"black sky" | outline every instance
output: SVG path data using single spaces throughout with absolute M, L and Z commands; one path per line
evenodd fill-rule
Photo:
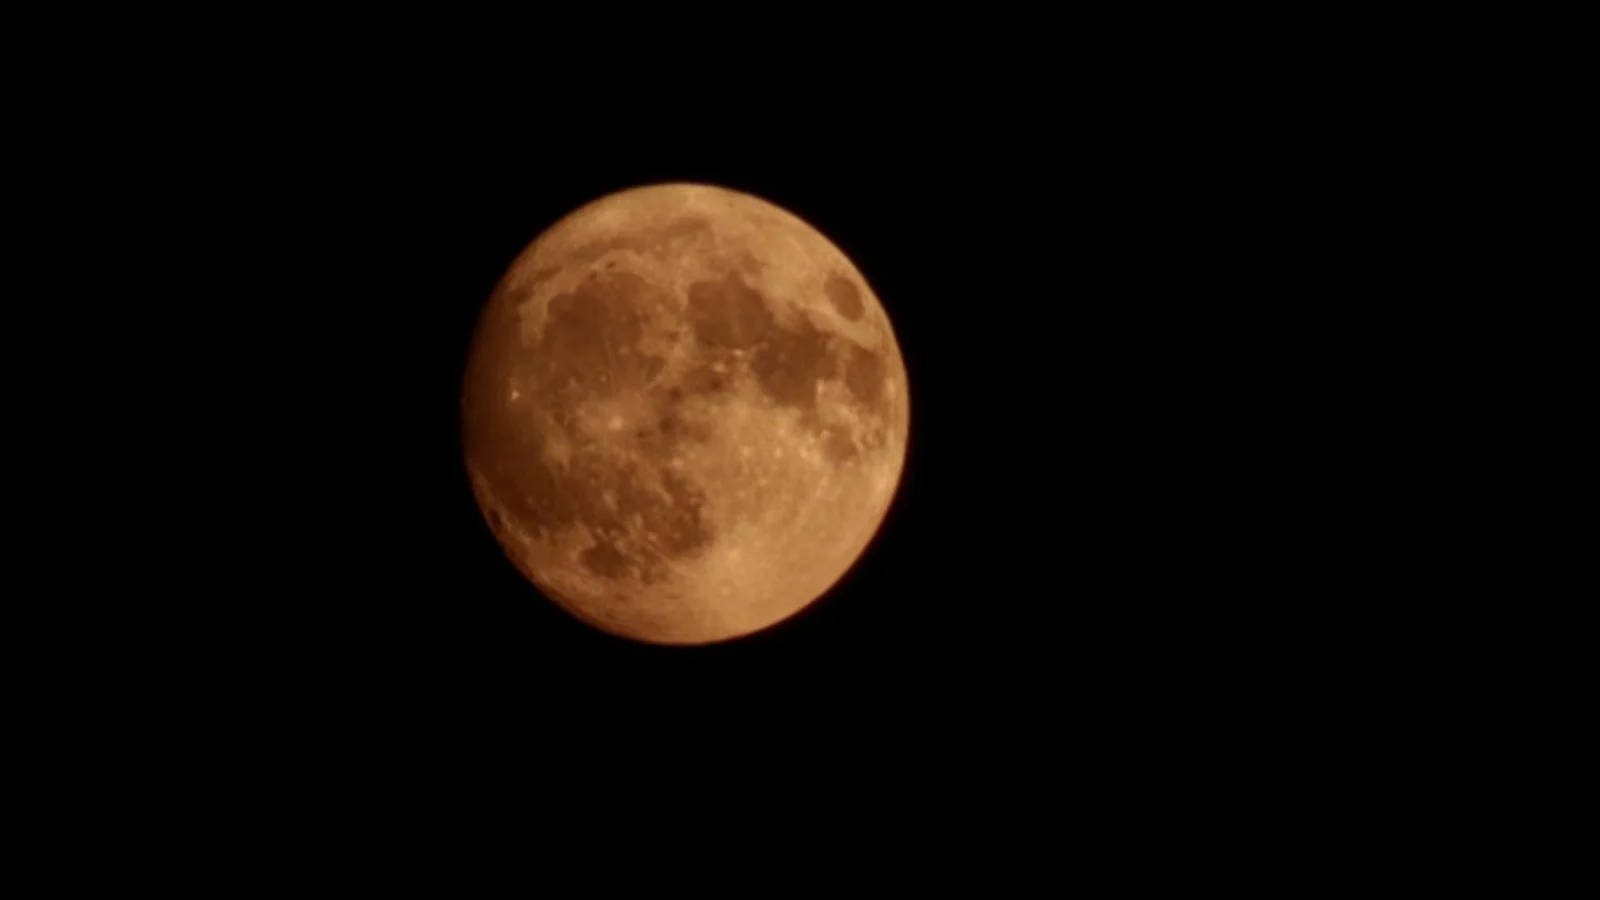
M 1159 91 L 1035 89 L 1023 98 L 944 90 L 859 96 L 852 112 L 658 104 L 658 115 L 527 113 L 502 98 L 354 90 L 289 102 L 267 88 L 256 104 L 135 115 L 161 141 L 104 165 L 106 229 L 153 229 L 144 290 L 163 299 L 144 318 L 173 350 L 144 353 L 164 402 L 137 420 L 151 467 L 140 503 L 172 509 L 176 536 L 129 563 L 159 599 L 106 613 L 97 630 L 154 636 L 125 646 L 131 671 L 161 671 L 213 710 L 277 708 L 292 721 L 434 741 L 459 728 L 476 740 L 529 741 L 552 710 L 625 720 L 640 710 L 725 724 L 807 717 L 825 738 L 903 718 L 972 730 L 999 720 L 1043 728 L 1058 717 L 1192 716 L 1221 704 L 1260 710 L 1283 670 L 1317 643 L 1298 598 L 1327 593 L 1331 575 L 1293 563 L 1310 551 L 1291 520 L 1323 485 L 1297 461 L 1315 437 L 1299 419 L 1295 360 L 1316 344 L 1306 317 L 1329 288 L 1324 272 L 1308 264 L 1292 211 L 1325 196 L 1327 176 L 1301 168 L 1277 119 L 1187 97 L 1175 80 Z M 794 621 L 746 640 L 697 650 L 641 646 L 591 631 L 540 598 L 503 557 L 471 501 L 460 453 L 459 382 L 477 312 L 514 256 L 559 216 L 612 190 L 662 181 L 699 181 L 755 193 L 809 220 L 854 259 L 889 311 L 910 373 L 911 438 L 903 485 L 875 544 L 835 592 Z
M 686 142 L 628 134 L 584 143 L 569 135 L 487 125 L 439 135 L 402 119 L 322 158 L 314 147 L 243 195 L 283 229 L 245 253 L 261 277 L 262 306 L 231 319 L 251 337 L 248 381 L 273 408 L 264 416 L 236 409 L 248 460 L 267 471 L 240 486 L 272 512 L 273 551 L 252 570 L 227 575 L 224 590 L 245 590 L 262 575 L 289 596 L 262 604 L 275 630 L 316 654 L 327 675 L 435 691 L 441 703 L 502 701 L 592 687 L 709 678 L 733 711 L 753 677 L 903 685 L 931 703 L 942 685 L 1007 685 L 1013 667 L 1028 686 L 1091 669 L 1134 680 L 1205 658 L 1194 636 L 1224 630 L 1229 601 L 1252 571 L 1222 537 L 1235 522 L 1227 474 L 1262 447 L 1240 438 L 1258 425 L 1238 413 L 1237 319 L 1255 315 L 1229 234 L 1238 224 L 1232 196 L 1194 160 L 1151 134 L 1135 139 L 1047 128 L 976 134 L 955 124 L 909 135 L 864 124 L 849 139 L 781 144 L 779 136 Z M 911 375 L 912 434 L 904 485 L 878 540 L 858 569 L 824 602 L 788 626 L 737 644 L 695 651 L 642 647 L 591 632 L 546 604 L 512 571 L 479 519 L 463 477 L 457 417 L 460 373 L 477 311 L 515 253 L 562 214 L 611 190 L 672 179 L 713 183 L 762 195 L 811 221 L 855 259 L 892 316 Z
M 1440 587 L 1441 570 L 1480 571 L 1469 550 L 1422 556 L 1440 517 L 1474 525 L 1476 471 L 1446 482 L 1455 449 L 1416 441 L 1444 396 L 1479 403 L 1432 349 L 1499 358 L 1493 344 L 1442 332 L 1473 286 L 1441 288 L 1441 271 L 1478 272 L 1465 243 L 1429 258 L 1438 218 L 1475 228 L 1479 173 L 1448 168 L 1492 130 L 1480 100 L 1522 96 L 1499 82 L 1466 86 L 1422 50 L 1447 46 L 1503 66 L 1489 42 L 1451 38 L 1442 19 L 1406 34 L 1389 24 L 1227 17 L 1214 10 L 1075 12 L 1070 20 L 912 10 L 882 20 L 775 9 L 777 22 L 706 26 L 692 43 L 621 18 L 581 32 L 536 9 L 534 24 L 481 21 L 513 46 L 445 36 L 433 10 L 271 23 L 69 16 L 61 49 L 17 56 L 7 146 L 20 231 L 13 256 L 45 274 L 43 289 L 15 279 L 7 310 L 60 321 L 10 322 L 11 399 L 40 421 L 8 433 L 14 496 L 45 501 L 11 517 L 25 534 L 6 611 L 20 699 L 41 715 L 11 731 L 67 772 L 17 768 L 71 827 L 160 839 L 160 859 L 210 856 L 152 826 L 165 815 L 269 857 L 238 871 L 251 879 L 313 843 L 333 857 L 358 844 L 484 826 L 544 866 L 550 830 L 608 852 L 602 878 L 664 829 L 633 818 L 648 805 L 698 844 L 679 870 L 732 856 L 692 826 L 707 814 L 788 855 L 770 881 L 836 853 L 836 828 L 854 825 L 874 859 L 898 841 L 939 879 L 982 831 L 999 833 L 1003 859 L 980 866 L 986 887 L 1028 855 L 1061 880 L 1100 842 L 1119 848 L 1114 876 L 1200 872 L 1148 846 L 1154 837 L 1250 868 L 1281 844 L 1327 846 L 1337 857 L 1300 874 L 1347 870 L 1346 852 L 1414 844 L 1420 783 L 1480 737 L 1467 733 L 1437 751 L 1405 743 L 1449 699 L 1476 713 L 1480 692 L 1428 652 L 1444 646 L 1506 666 L 1490 641 L 1449 641 L 1458 594 Z M 595 632 L 543 601 L 504 557 L 470 497 L 460 447 L 460 380 L 477 312 L 515 255 L 561 215 L 608 192 L 661 181 L 698 181 L 755 193 L 809 220 L 854 259 L 890 314 L 909 372 L 912 412 L 905 478 L 876 542 L 836 590 L 797 619 L 745 640 L 704 648 L 651 648 Z M 713 809 L 706 796 L 725 793 L 807 830 L 803 841 L 777 840 L 764 819 Z M 1448 98 L 1473 126 L 1441 143 L 1416 139 Z M 599 824 L 580 824 L 545 799 L 572 789 Z M 131 871 L 74 848 L 68 870 Z M 1327 817 L 1336 841 L 1290 826 Z M 221 826 L 241 819 L 267 830 L 263 841 Z M 1449 781 L 1447 811 L 1476 799 Z M 1499 290 L 1484 321 L 1521 300 Z M 19 25 L 19 48 L 45 46 Z

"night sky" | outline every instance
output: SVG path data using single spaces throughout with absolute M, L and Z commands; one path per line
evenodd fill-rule
M 528 698 L 662 690 L 685 678 L 684 693 L 670 700 L 731 715 L 760 699 L 765 678 L 812 697 L 856 705 L 876 689 L 937 708 L 945 690 L 1032 696 L 1053 678 L 1098 680 L 1128 688 L 1202 664 L 1231 626 L 1243 585 L 1264 571 L 1245 545 L 1224 540 L 1241 509 L 1228 472 L 1265 448 L 1235 430 L 1260 424 L 1239 415 L 1240 360 L 1226 335 L 1249 287 L 1225 273 L 1225 198 L 1162 160 L 1161 148 L 1029 135 L 978 149 L 952 135 L 878 140 L 869 130 L 856 147 L 791 145 L 780 152 L 702 142 L 667 151 L 642 141 L 545 153 L 539 136 L 400 151 L 395 159 L 348 159 L 351 180 L 333 213 L 310 211 L 312 272 L 332 272 L 301 304 L 313 350 L 285 354 L 280 375 L 295 386 L 292 495 L 303 504 L 285 551 L 305 593 L 294 604 L 309 636 L 330 625 L 322 662 L 338 675 L 406 686 L 445 706 L 533 702 Z M 825 600 L 783 627 L 734 644 L 691 650 L 641 646 L 590 631 L 540 598 L 503 557 L 478 515 L 463 474 L 457 418 L 461 371 L 477 311 L 512 258 L 546 226 L 585 201 L 627 186 L 672 180 L 709 182 L 761 195 L 810 221 L 854 259 L 891 315 L 908 368 L 913 402 L 910 446 L 901 490 L 877 539 L 855 571 Z
M 452 896 L 496 854 L 558 890 L 566 840 L 601 855 L 579 886 L 637 871 L 671 891 L 750 861 L 754 896 L 852 853 L 951 889 L 965 867 L 987 897 L 1003 882 L 1076 888 L 1170 880 L 1371 877 L 1361 863 L 1418 860 L 1433 880 L 1463 829 L 1493 835 L 1494 774 L 1526 775 L 1491 737 L 1508 734 L 1540 754 L 1541 700 L 1577 655 L 1523 663 L 1561 624 L 1518 633 L 1512 619 L 1560 569 L 1495 548 L 1505 529 L 1538 535 L 1539 517 L 1501 515 L 1494 483 L 1561 470 L 1500 455 L 1503 441 L 1542 453 L 1539 384 L 1515 352 L 1544 348 L 1561 323 L 1496 335 L 1535 300 L 1550 248 L 1530 265 L 1494 243 L 1539 221 L 1495 210 L 1496 196 L 1568 198 L 1500 145 L 1546 154 L 1539 98 L 1479 18 L 1179 9 L 733 8 L 700 25 L 689 8 L 596 8 L 597 24 L 568 24 L 572 3 L 477 12 L 478 34 L 451 34 L 441 7 L 288 11 L 64 8 L 54 36 L 18 8 L 5 137 L 14 270 L 7 303 L 9 551 L 4 642 L 20 859 L 61 878 L 303 878 L 293 862 L 348 863 L 362 883 L 443 863 Z M 791 621 L 711 647 L 650 647 L 595 631 L 542 598 L 504 555 L 473 500 L 462 458 L 461 381 L 478 312 L 516 255 L 558 218 L 607 192 L 675 180 L 750 192 L 802 217 L 852 259 L 888 311 L 908 371 L 911 411 L 904 479 L 875 541 L 834 591 Z M 638 853 L 676 838 L 690 845 L 657 867 Z M 715 831 L 734 831 L 777 859 L 752 859 Z M 1541 51 L 1536 78 L 1574 56 Z M 1518 569 L 1519 588 L 1492 583 L 1495 566 Z M 692 25 L 677 36 L 640 15 Z
M 1171 733 L 1292 706 L 1285 674 L 1320 646 L 1318 618 L 1336 579 L 1324 563 L 1304 563 L 1316 542 L 1292 524 L 1329 478 L 1299 462 L 1318 435 L 1297 417 L 1305 402 L 1291 373 L 1314 339 L 1302 310 L 1324 291 L 1317 268 L 1295 267 L 1298 237 L 1282 210 L 1310 196 L 1305 174 L 1282 162 L 1274 177 L 1246 139 L 1251 123 L 1168 98 L 1165 113 L 1082 97 L 1059 107 L 865 97 L 856 116 L 808 129 L 750 114 L 737 129 L 716 109 L 561 128 L 559 114 L 515 115 L 502 105 L 397 94 L 382 104 L 345 96 L 211 122 L 156 155 L 184 181 L 182 204 L 161 177 L 134 179 L 132 211 L 169 204 L 184 227 L 162 246 L 196 290 L 162 308 L 183 355 L 165 370 L 170 424 L 194 438 L 163 443 L 155 455 L 172 474 L 149 502 L 188 501 L 183 535 L 151 569 L 166 599 L 117 612 L 105 632 L 126 626 L 157 637 L 123 651 L 196 699 L 174 709 L 272 710 L 290 733 L 412 742 L 454 757 L 571 737 L 593 724 L 671 721 L 731 734 L 765 724 L 832 746 L 861 735 L 1050 731 L 1063 722 Z M 702 648 L 647 647 L 593 631 L 541 598 L 504 557 L 471 498 L 460 451 L 459 382 L 478 311 L 514 256 L 561 215 L 612 190 L 662 181 L 699 181 L 754 193 L 808 220 L 852 258 L 887 308 L 910 374 L 911 437 L 901 489 L 874 544 L 836 590 L 794 620 L 744 640 Z

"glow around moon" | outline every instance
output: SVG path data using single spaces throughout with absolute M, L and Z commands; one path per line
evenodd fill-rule
M 668 184 L 622 191 L 578 209 L 540 235 L 513 263 L 482 313 L 464 381 L 463 420 L 467 471 L 484 516 L 510 559 L 542 591 L 577 617 L 614 634 L 654 643 L 705 643 L 738 637 L 787 619 L 826 592 L 857 561 L 883 521 L 903 470 L 909 419 L 907 373 L 887 315 L 860 273 L 838 248 L 800 218 L 753 196 L 707 185 Z

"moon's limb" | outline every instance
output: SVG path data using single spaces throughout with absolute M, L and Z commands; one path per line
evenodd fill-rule
M 574 212 L 540 236 L 513 264 L 484 311 L 469 363 L 463 400 L 466 453 L 474 490 L 497 537 L 524 574 L 575 615 L 616 634 L 659 643 L 701 643 L 747 634 L 786 618 L 816 599 L 844 574 L 869 543 L 887 511 L 903 465 L 909 415 L 904 365 L 882 305 L 845 255 L 799 218 L 749 195 L 701 185 L 660 185 L 613 194 Z

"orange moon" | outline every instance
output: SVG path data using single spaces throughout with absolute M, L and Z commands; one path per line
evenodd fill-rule
M 535 586 L 574 616 L 609 633 L 653 644 L 702 644 L 737 638 L 788 619 L 824 594 L 854 565 L 881 526 L 903 472 L 909 423 L 907 372 L 890 322 L 875 293 L 846 255 L 806 221 L 756 196 L 702 184 L 661 184 L 613 193 L 575 210 L 540 235 L 513 262 L 480 315 L 463 382 L 463 439 L 468 476 L 485 519 L 509 558 Z

